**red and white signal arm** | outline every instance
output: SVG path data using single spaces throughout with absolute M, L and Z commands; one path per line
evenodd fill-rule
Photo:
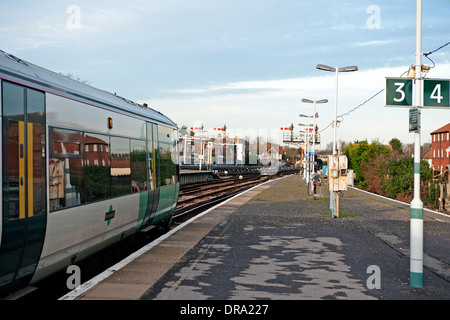
M 223 131 L 223 128 L 215 128 L 212 130 L 217 131 Z
M 280 130 L 286 130 L 290 131 L 292 129 L 289 127 L 281 127 Z

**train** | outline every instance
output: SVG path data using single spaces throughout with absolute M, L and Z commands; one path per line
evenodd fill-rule
M 155 227 L 165 229 L 169 227 L 178 198 L 180 186 L 179 179 L 180 171 L 178 155 L 178 129 L 176 124 L 161 112 L 119 96 L 33 64 L 0 50 L 1 153 L 1 171 L 0 268 L 0 298 L 24 290 L 115 243 L 138 232 L 144 232 Z

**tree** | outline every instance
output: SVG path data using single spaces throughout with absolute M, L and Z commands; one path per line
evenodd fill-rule
M 406 202 L 410 202 L 413 198 L 414 184 L 414 159 L 408 154 L 403 154 L 403 145 L 398 139 L 394 138 L 389 142 L 392 147 L 392 152 L 388 148 L 377 141 L 368 144 L 366 140 L 362 141 L 356 141 L 345 149 L 345 153 L 349 158 L 349 168 L 354 170 L 356 176 L 355 181 L 365 190 Z M 432 175 L 432 171 L 429 165 L 426 161 L 422 160 L 420 164 L 421 196 L 424 204 L 436 209 L 436 203 L 439 195 L 437 185 L 433 182 Z
M 355 180 L 356 182 L 360 182 L 362 181 L 361 168 L 360 168 L 364 153 L 368 150 L 368 145 L 367 140 L 362 140 L 364 141 L 355 141 L 355 142 L 351 144 L 345 149 L 344 154 L 348 156 L 349 161 L 348 165 L 349 169 L 353 169 L 353 170 L 355 174 Z
M 78 76 L 70 73 L 62 74 L 64 73 L 59 73 L 59 74 L 68 78 L 79 82 L 84 84 L 89 85 L 91 82 L 87 80 L 82 79 Z
M 179 131 L 180 135 L 187 135 L 189 134 L 188 130 L 187 125 L 182 125 L 181 129 Z
M 381 144 L 378 140 L 375 140 L 370 144 L 367 143 L 367 139 L 362 141 L 356 141 L 348 146 L 345 150 L 345 154 L 349 157 L 349 168 L 354 170 L 355 176 L 355 181 L 357 182 L 364 188 L 366 187 L 368 182 L 365 182 L 364 170 L 368 171 L 367 164 L 371 159 L 375 158 L 379 155 L 385 156 L 389 154 L 389 149 L 385 146 Z
M 398 152 L 401 156 L 403 153 L 403 149 L 404 147 L 402 143 L 399 139 L 395 138 L 393 138 L 389 141 L 389 145 L 393 148 L 391 149 L 394 150 Z

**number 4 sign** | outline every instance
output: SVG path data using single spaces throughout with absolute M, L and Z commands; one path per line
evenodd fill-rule
M 386 96 L 385 103 L 386 107 L 413 107 L 413 79 L 397 78 L 386 78 Z M 423 99 L 422 108 L 450 108 L 450 99 L 449 80 L 437 79 L 423 79 Z
M 424 79 L 424 97 L 423 95 L 424 103 L 424 107 L 441 108 L 450 108 L 450 99 L 449 86 L 450 80 Z

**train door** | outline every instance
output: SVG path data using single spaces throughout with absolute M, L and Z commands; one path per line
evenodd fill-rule
M 157 124 L 147 123 L 147 166 L 148 200 L 147 211 L 143 223 L 144 228 L 149 224 L 155 215 L 158 203 L 159 195 L 157 165 L 158 160 L 157 143 L 156 136 L 157 138 Z
M 152 132 L 151 135 L 151 144 L 149 138 L 149 158 L 153 159 L 149 165 L 149 177 L 150 175 L 153 187 L 153 191 L 152 200 L 149 199 L 153 205 L 152 206 L 152 218 L 156 213 L 157 210 L 159 199 L 159 151 L 157 135 L 158 130 L 156 124 L 152 124 L 148 123 L 148 130 Z
M 0 253 L 0 294 L 8 293 L 14 289 L 27 286 L 31 279 L 37 265 L 41 253 L 45 235 L 46 215 L 46 168 L 45 155 L 46 151 L 45 108 L 45 93 L 8 82 L 3 81 L 1 86 L 2 116 L 2 225 Z

